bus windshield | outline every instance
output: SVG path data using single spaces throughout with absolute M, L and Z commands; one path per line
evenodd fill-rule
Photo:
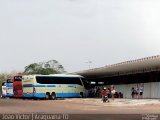
M 87 79 L 83 78 L 82 77 L 82 81 L 84 85 L 85 89 L 90 89 L 89 81 Z
M 22 81 L 22 76 L 15 76 L 14 79 L 14 81 Z
M 37 83 L 44 84 L 75 84 L 82 85 L 81 80 L 79 77 L 62 77 L 48 76 L 50 77 L 46 76 L 36 76 Z
M 8 79 L 7 82 L 8 83 L 12 83 L 12 79 Z
M 2 86 L 6 86 L 6 82 L 2 82 Z

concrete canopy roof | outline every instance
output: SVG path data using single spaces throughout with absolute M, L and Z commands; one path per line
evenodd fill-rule
M 159 71 L 160 69 L 160 55 L 156 56 L 148 57 L 144 58 L 135 60 L 127 61 L 116 64 L 110 65 L 103 67 L 91 69 L 78 72 L 74 73 L 77 74 L 78 74 L 88 78 L 98 78 L 107 77 L 123 75 L 134 74 L 138 73 L 142 73 L 154 71 Z

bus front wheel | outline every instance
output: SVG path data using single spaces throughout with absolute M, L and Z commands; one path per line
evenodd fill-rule
M 51 100 L 55 100 L 56 98 L 56 94 L 53 92 L 51 95 Z
M 80 92 L 80 98 L 83 98 L 84 97 L 83 92 Z

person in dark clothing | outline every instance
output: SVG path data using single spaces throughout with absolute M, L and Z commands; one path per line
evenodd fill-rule
M 135 98 L 136 90 L 135 91 L 134 87 L 132 87 L 131 92 L 132 99 L 133 98 Z

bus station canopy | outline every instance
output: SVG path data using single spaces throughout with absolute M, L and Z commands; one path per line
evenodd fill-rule
M 140 59 L 139 59 L 128 61 L 122 62 L 117 64 L 109 65 L 103 67 L 97 68 L 81 71 L 75 73 L 73 74 L 78 74 L 83 76 L 87 78 L 99 78 L 108 77 L 124 75 L 135 74 L 139 73 L 143 73 L 155 71 L 160 71 L 160 55 L 156 56 L 148 57 Z

